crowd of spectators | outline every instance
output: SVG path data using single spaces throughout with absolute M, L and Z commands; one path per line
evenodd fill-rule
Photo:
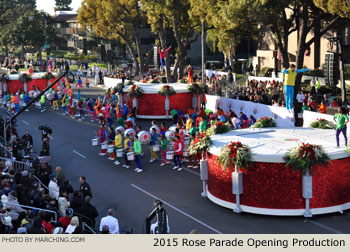
M 84 176 L 79 178 L 80 187 L 74 189 L 69 180 L 67 180 L 62 168 L 60 167 L 53 168 L 47 161 L 49 159 L 31 155 L 22 157 L 31 164 L 29 169 L 20 169 L 15 166 L 16 158 L 7 158 L 5 162 L 0 162 L 0 234 L 26 233 L 31 234 L 86 233 L 83 229 L 83 222 L 94 229 L 96 225 L 96 219 L 99 215 L 96 209 L 91 202 L 92 196 L 91 189 Z M 19 139 L 16 129 L 12 127 L 7 131 L 11 131 L 11 135 L 8 139 L 10 143 L 9 148 L 9 152 L 13 146 L 13 139 Z M 43 138 L 43 142 L 48 144 L 47 138 Z M 27 131 L 23 138 L 26 139 Z M 0 148 L 6 148 L 2 144 Z

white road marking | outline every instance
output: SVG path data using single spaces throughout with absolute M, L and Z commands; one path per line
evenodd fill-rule
M 29 125 L 29 123 L 23 120 L 21 121 L 27 125 Z
M 214 228 L 208 225 L 194 217 L 188 214 L 172 205 L 162 200 L 163 204 L 166 205 L 171 208 L 175 210 L 189 218 L 198 223 L 204 226 L 218 234 L 222 234 L 221 232 Z M 133 184 L 131 184 L 131 186 L 142 192 L 155 199 L 159 199 L 159 198 L 152 194 Z
M 74 150 L 73 151 L 74 153 L 83 158 L 86 159 L 86 156 L 85 156 L 78 152 Z
M 200 176 L 200 174 L 199 173 L 187 168 L 184 168 L 184 170 L 198 176 Z
M 337 234 L 344 234 L 344 233 L 339 231 L 335 229 L 320 223 L 315 221 L 309 220 L 308 223 L 309 223 L 322 228 Z

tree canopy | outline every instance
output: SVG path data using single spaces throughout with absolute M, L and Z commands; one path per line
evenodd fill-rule
M 119 40 L 126 44 L 130 54 L 134 61 L 138 72 L 143 72 L 145 68 L 143 56 L 141 53 L 141 43 L 139 31 L 140 27 L 141 27 L 145 17 L 139 5 L 137 0 L 121 0 L 117 1 L 111 0 L 84 0 L 80 9 L 78 17 L 79 22 L 95 30 L 96 34 L 102 38 L 108 40 Z
M 70 6 L 72 2 L 72 0 L 55 0 L 55 11 L 70 11 L 73 9 Z

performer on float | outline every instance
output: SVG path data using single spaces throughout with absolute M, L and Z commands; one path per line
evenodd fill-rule
M 287 75 L 285 81 L 285 86 L 286 102 L 286 106 L 287 110 L 291 111 L 293 108 L 294 89 L 295 83 L 295 79 L 297 74 L 302 72 L 306 72 L 310 70 L 306 68 L 304 69 L 299 69 L 297 70 L 296 71 L 294 63 L 293 65 L 292 63 L 289 69 L 283 69 L 282 72 L 283 73 Z
M 166 66 L 166 62 L 165 61 L 166 55 L 171 48 L 171 46 L 169 46 L 169 48 L 165 50 L 163 48 L 159 48 L 158 52 L 160 56 L 160 61 L 161 65 L 160 70 L 161 70 Z
M 190 66 L 192 65 L 188 65 L 187 69 L 188 75 L 188 82 L 191 84 L 193 84 L 194 80 L 193 82 L 193 72 L 194 72 L 192 67 Z
M 344 108 L 340 107 L 338 109 L 338 113 L 334 115 L 334 120 L 337 124 L 336 127 L 336 135 L 337 147 L 339 147 L 339 136 L 342 132 L 345 140 L 345 146 L 347 146 L 347 127 L 346 125 L 349 121 L 349 119 Z

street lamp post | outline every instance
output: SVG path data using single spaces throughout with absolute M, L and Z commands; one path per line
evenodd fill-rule
M 44 21 L 45 33 L 45 44 L 46 60 L 46 69 L 48 69 L 48 46 L 47 42 L 48 44 L 47 37 L 47 20 L 45 17 Z
M 205 80 L 205 71 L 204 54 L 204 36 L 205 38 L 204 34 L 205 30 L 204 23 L 204 16 L 201 21 L 202 26 L 201 37 L 201 46 L 202 62 L 202 79 L 203 85 L 206 81 Z

